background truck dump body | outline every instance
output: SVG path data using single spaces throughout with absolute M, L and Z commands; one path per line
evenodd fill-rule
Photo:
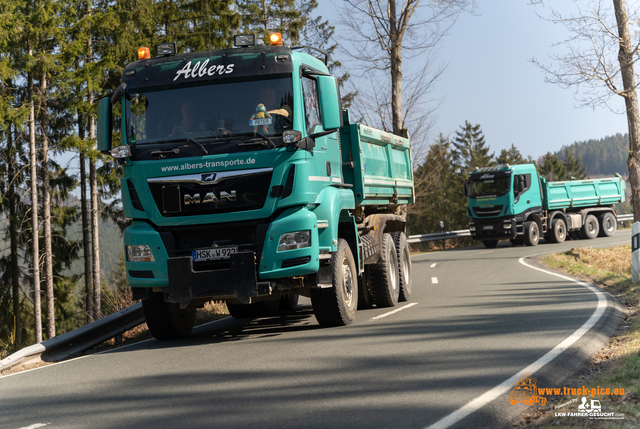
M 625 201 L 625 188 L 624 181 L 619 177 L 614 178 L 598 179 L 576 181 L 554 182 L 546 182 L 543 178 L 543 192 L 544 196 L 543 200 L 544 208 L 548 210 L 556 209 L 601 206 L 610 205 Z
M 348 123 L 348 114 L 341 131 L 343 174 L 345 183 L 353 184 L 356 201 L 356 205 L 410 204 L 414 202 L 414 192 L 409 139 L 362 125 Z

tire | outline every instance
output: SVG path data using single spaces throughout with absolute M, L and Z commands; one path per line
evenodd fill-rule
M 593 239 L 597 237 L 599 232 L 599 225 L 597 220 L 595 216 L 590 214 L 586 216 L 584 224 L 581 229 L 581 234 L 584 239 Z
M 536 246 L 539 241 L 539 228 L 537 222 L 533 221 L 526 221 L 524 227 L 524 243 L 528 246 Z
M 311 288 L 311 302 L 316 319 L 321 326 L 341 326 L 351 324 L 355 318 L 358 304 L 358 274 L 353 256 L 348 244 L 344 239 L 339 239 L 336 252 L 331 256 L 332 288 Z
M 149 298 L 142 301 L 143 309 L 148 329 L 157 340 L 168 340 L 188 337 L 192 331 L 195 321 L 196 309 L 187 309 L 181 310 L 178 304 L 164 302 L 164 297 L 162 292 L 152 292 Z
M 254 317 L 253 312 L 252 306 L 249 304 L 234 304 L 227 301 L 227 307 L 231 316 L 237 319 L 251 318 Z
M 299 299 L 299 295 L 294 293 L 290 293 L 289 296 L 282 296 L 280 300 L 279 307 L 279 311 L 284 312 L 290 311 L 294 311 L 297 307 Z
M 563 219 L 559 218 L 555 218 L 552 222 L 552 226 L 551 230 L 549 234 L 550 241 L 557 243 L 562 243 L 566 240 L 567 234 L 567 230 L 566 225 Z
M 372 308 L 374 303 L 373 298 L 370 289 L 370 273 L 369 275 L 370 266 L 366 265 L 363 274 L 358 280 L 358 310 L 364 310 Z
M 379 261 L 371 266 L 370 275 L 371 273 L 371 290 L 375 304 L 379 307 L 391 307 L 396 305 L 398 301 L 400 293 L 397 254 L 393 240 L 390 234 L 384 233 L 382 237 L 381 250 L 381 257 Z
M 411 274 L 412 274 L 410 250 L 405 233 L 403 232 L 394 232 L 392 235 L 396 251 L 398 262 L 399 284 L 399 296 L 398 301 L 401 302 L 408 301 L 411 295 L 412 285 L 412 281 Z
M 498 241 L 499 240 L 483 240 L 483 243 L 486 248 L 492 249 L 497 247 Z
M 599 217 L 599 228 L 600 226 L 599 236 L 603 236 L 610 237 L 614 235 L 617 229 L 617 220 L 613 214 L 614 213 L 607 212 Z
M 513 246 L 519 246 L 523 245 L 524 242 L 522 238 L 517 238 L 513 239 L 509 239 L 509 240 Z

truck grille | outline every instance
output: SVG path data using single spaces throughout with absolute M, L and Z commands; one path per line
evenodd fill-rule
M 482 208 L 474 207 L 473 210 L 474 214 L 479 217 L 486 217 L 499 216 L 502 211 L 503 206 L 502 205 L 498 205 L 490 208 Z
M 185 216 L 236 212 L 259 209 L 263 207 L 268 193 L 272 174 L 272 170 L 223 180 L 215 184 L 203 184 L 185 181 L 177 183 L 173 182 L 149 181 L 149 187 L 159 211 L 164 217 Z

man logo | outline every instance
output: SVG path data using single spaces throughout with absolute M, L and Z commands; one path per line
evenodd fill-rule
M 223 191 L 220 192 L 219 197 L 212 192 L 207 192 L 201 202 L 201 200 L 199 192 L 193 195 L 185 194 L 183 200 L 185 206 L 197 204 L 216 203 L 223 203 L 227 201 L 237 201 L 236 191 L 234 190 L 229 192 Z
M 216 173 L 208 173 L 204 174 L 201 174 L 201 181 L 204 182 L 211 182 L 215 181 L 216 175 Z

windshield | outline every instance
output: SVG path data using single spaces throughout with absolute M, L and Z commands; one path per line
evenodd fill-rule
M 292 79 L 288 77 L 254 81 L 231 82 L 134 93 L 129 94 L 131 99 L 127 101 L 127 133 L 130 143 L 139 145 L 167 141 L 230 136 L 238 134 L 255 132 L 269 137 L 280 136 L 285 129 L 293 129 L 293 100 Z
M 509 192 L 509 187 L 510 177 L 505 177 L 505 178 L 481 180 L 482 181 L 470 181 L 468 194 L 470 198 L 489 197 L 494 197 L 501 196 Z

